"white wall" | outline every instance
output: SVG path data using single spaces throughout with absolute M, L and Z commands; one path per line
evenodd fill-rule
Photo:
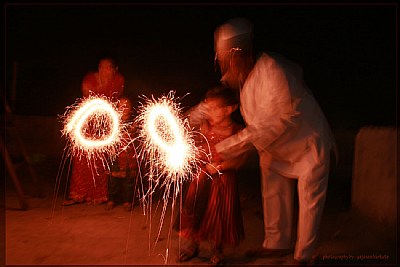
M 397 189 L 397 129 L 385 127 L 364 127 L 358 133 L 356 137 L 352 186 L 352 207 L 358 211 L 377 221 L 384 223 L 395 224 L 397 219 L 396 213 L 397 207 L 397 197 L 396 199 Z

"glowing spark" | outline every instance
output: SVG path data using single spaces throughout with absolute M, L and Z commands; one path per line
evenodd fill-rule
M 169 199 L 172 193 L 172 214 L 177 197 L 184 181 L 196 177 L 201 170 L 199 163 L 199 148 L 197 148 L 187 119 L 183 119 L 181 115 L 179 105 L 173 99 L 173 91 L 166 96 L 162 96 L 158 100 L 145 98 L 146 102 L 140 109 L 135 121 L 139 129 L 139 134 L 138 139 L 140 143 L 140 147 L 139 152 L 149 166 L 148 179 L 149 184 L 148 191 L 144 194 L 142 199 L 144 210 L 146 205 L 151 211 L 152 195 L 158 188 L 164 187 L 163 199 L 164 203 L 161 214 L 158 237 L 160 234 Z M 168 255 L 165 256 L 167 261 Z
M 89 148 L 106 146 L 110 144 L 115 140 L 118 135 L 118 131 L 119 121 L 118 113 L 115 112 L 111 104 L 102 99 L 94 99 L 87 102 L 82 108 L 78 109 L 67 125 L 67 132 L 71 133 L 73 130 L 73 135 L 79 143 L 84 147 Z M 103 113 L 109 115 L 110 119 L 111 126 L 111 133 L 97 140 L 91 140 L 82 135 L 82 130 L 84 124 L 93 113 Z
M 117 108 L 117 103 L 113 103 L 105 97 L 90 96 L 82 101 L 78 101 L 71 107 L 69 107 L 64 115 L 64 127 L 62 131 L 63 135 L 68 136 L 73 154 L 80 153 L 84 153 L 88 158 L 95 157 L 99 157 L 103 159 L 107 157 L 111 159 L 115 158 L 119 147 L 125 142 L 131 141 L 123 139 L 123 133 L 128 125 L 122 122 L 122 111 Z
M 192 168 L 196 163 L 197 148 L 194 143 L 187 121 L 182 119 L 180 114 L 180 110 L 178 106 L 173 100 L 173 96 L 171 92 L 168 96 L 164 96 L 157 100 L 148 100 L 146 105 L 142 107 L 141 115 L 137 117 L 138 125 L 141 130 L 140 135 L 143 141 L 144 147 L 144 152 L 150 156 L 149 159 L 153 163 L 152 167 L 157 169 L 157 173 L 164 174 L 173 181 L 178 181 L 188 179 L 193 172 Z
M 170 107 L 165 103 L 159 103 L 149 108 L 148 119 L 145 126 L 148 131 L 150 143 L 154 145 L 157 150 L 165 157 L 163 162 L 168 170 L 172 173 L 176 173 L 182 171 L 185 163 L 185 159 L 189 156 L 188 151 L 188 145 L 183 138 L 183 127 L 179 123 Z M 170 136 L 172 140 L 172 143 L 165 140 L 163 136 L 160 136 L 160 127 L 164 127 Z

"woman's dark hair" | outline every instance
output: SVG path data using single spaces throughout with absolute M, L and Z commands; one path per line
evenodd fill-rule
M 99 58 L 98 63 L 99 63 L 104 60 L 106 60 L 112 63 L 112 64 L 116 69 L 119 65 L 119 63 L 116 54 L 109 51 L 102 51 L 102 52 L 99 56 Z
M 112 65 L 114 68 L 118 68 L 118 65 L 115 59 L 111 57 L 104 57 L 100 59 L 99 62 L 99 63 L 103 61 L 109 61 Z

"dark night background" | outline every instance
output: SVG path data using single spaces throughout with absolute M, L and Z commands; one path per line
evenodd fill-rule
M 208 88 L 216 84 L 220 78 L 214 68 L 213 34 L 216 27 L 233 17 L 246 17 L 254 23 L 256 51 L 275 51 L 291 59 L 303 67 L 306 82 L 320 104 L 331 126 L 338 145 L 339 159 L 331 169 L 323 235 L 327 251 L 361 254 L 367 253 L 370 245 L 373 252 L 383 251 L 394 255 L 397 242 L 387 224 L 376 226 L 363 218 L 346 213 L 352 205 L 353 168 L 355 159 L 356 135 L 365 126 L 397 126 L 397 4 L 228 4 L 118 4 L 17 4 L 5 3 L 4 8 L 4 80 L 0 90 L 19 119 L 23 139 L 27 144 L 37 170 L 52 189 L 63 151 L 63 142 L 56 117 L 63 114 L 81 95 L 81 80 L 87 72 L 96 70 L 99 58 L 104 54 L 111 54 L 118 58 L 120 72 L 125 76 L 126 84 L 125 92 L 138 107 L 139 95 L 159 97 L 173 91 L 184 109 L 197 103 Z M 16 262 L 24 261 L 23 253 L 30 253 L 33 264 L 48 261 L 58 262 L 70 256 L 62 256 L 59 260 L 54 250 L 71 252 L 72 261 L 76 245 L 64 240 L 75 240 L 77 233 L 73 230 L 64 231 L 55 239 L 57 244 L 48 241 L 48 229 L 42 234 L 43 218 L 49 215 L 40 213 L 31 219 L 31 212 L 26 214 L 29 224 L 25 224 L 24 215 L 11 211 L 8 215 L 16 221 L 6 228 L 12 244 L 2 251 L 10 252 Z M 394 167 L 371 164 L 381 154 L 373 154 L 380 149 L 385 152 L 392 140 L 383 143 L 364 139 L 361 148 L 373 151 L 359 162 L 358 168 L 369 172 L 358 175 L 364 182 L 355 192 L 364 193 L 376 203 L 389 203 L 392 196 L 379 187 L 371 194 L 369 181 L 391 186 L 395 183 L 381 183 L 387 174 L 391 180 L 397 174 Z M 107 255 L 115 254 L 111 260 L 117 259 L 121 252 L 118 246 L 112 248 L 103 245 L 104 224 L 90 223 L 97 226 L 96 240 L 83 234 L 92 233 L 83 226 L 79 246 L 88 247 L 97 254 L 93 257 L 95 262 Z M 256 160 L 243 172 L 247 179 L 241 179 L 241 190 L 247 189 L 253 197 L 250 203 L 256 208 L 261 202 L 258 165 Z M 246 221 L 257 222 L 258 217 L 249 212 Z M 387 155 L 392 163 L 391 154 L 381 156 L 377 163 L 384 164 Z M 105 224 L 115 217 L 103 212 Z M 78 206 L 72 209 L 82 209 L 83 222 L 87 216 L 86 209 Z M 91 248 L 94 243 L 101 244 L 98 250 Z M 23 185 L 33 191 L 34 187 L 28 183 Z M 257 228 L 251 225 L 251 231 L 256 234 Z M 32 247 L 35 239 L 41 246 Z M 85 254 L 83 259 L 90 262 L 91 258 Z M 391 256 L 393 262 L 399 257 Z
M 120 72 L 126 77 L 126 93 L 137 104 L 138 95 L 159 96 L 173 89 L 178 97 L 184 97 L 181 101 L 183 109 L 196 103 L 207 89 L 218 81 L 218 74 L 214 71 L 213 34 L 215 27 L 233 17 L 244 16 L 254 22 L 256 51 L 276 51 L 297 62 L 303 67 L 306 81 L 318 100 L 333 128 L 349 128 L 356 129 L 366 125 L 396 125 L 397 80 L 396 19 L 397 12 L 395 4 L 331 5 L 314 4 L 200 5 L 149 5 L 127 4 L 122 5 L 102 4 L 5 4 L 5 59 L 6 79 L 5 86 L 6 96 L 15 114 L 53 116 L 64 113 L 66 107 L 74 103 L 77 97 L 81 97 L 80 84 L 83 77 L 89 70 L 96 70 L 99 57 L 106 52 L 116 56 L 119 62 Z M 12 73 L 16 74 L 15 87 Z

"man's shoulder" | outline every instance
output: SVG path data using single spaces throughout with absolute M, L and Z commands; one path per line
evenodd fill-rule
M 273 52 L 269 51 L 268 53 L 268 57 L 279 65 L 286 66 L 288 66 L 292 68 L 299 68 L 300 66 L 296 62 L 281 54 L 276 52 Z
M 257 59 L 255 66 L 256 69 L 270 69 L 276 67 L 280 66 L 279 65 L 275 58 L 270 55 L 269 53 L 263 52 L 261 53 L 260 53 Z
M 302 76 L 302 70 L 301 66 L 293 61 L 282 55 L 276 52 L 263 52 L 259 57 L 257 61 L 258 65 L 262 68 L 271 69 L 279 69 L 290 72 L 298 77 Z

